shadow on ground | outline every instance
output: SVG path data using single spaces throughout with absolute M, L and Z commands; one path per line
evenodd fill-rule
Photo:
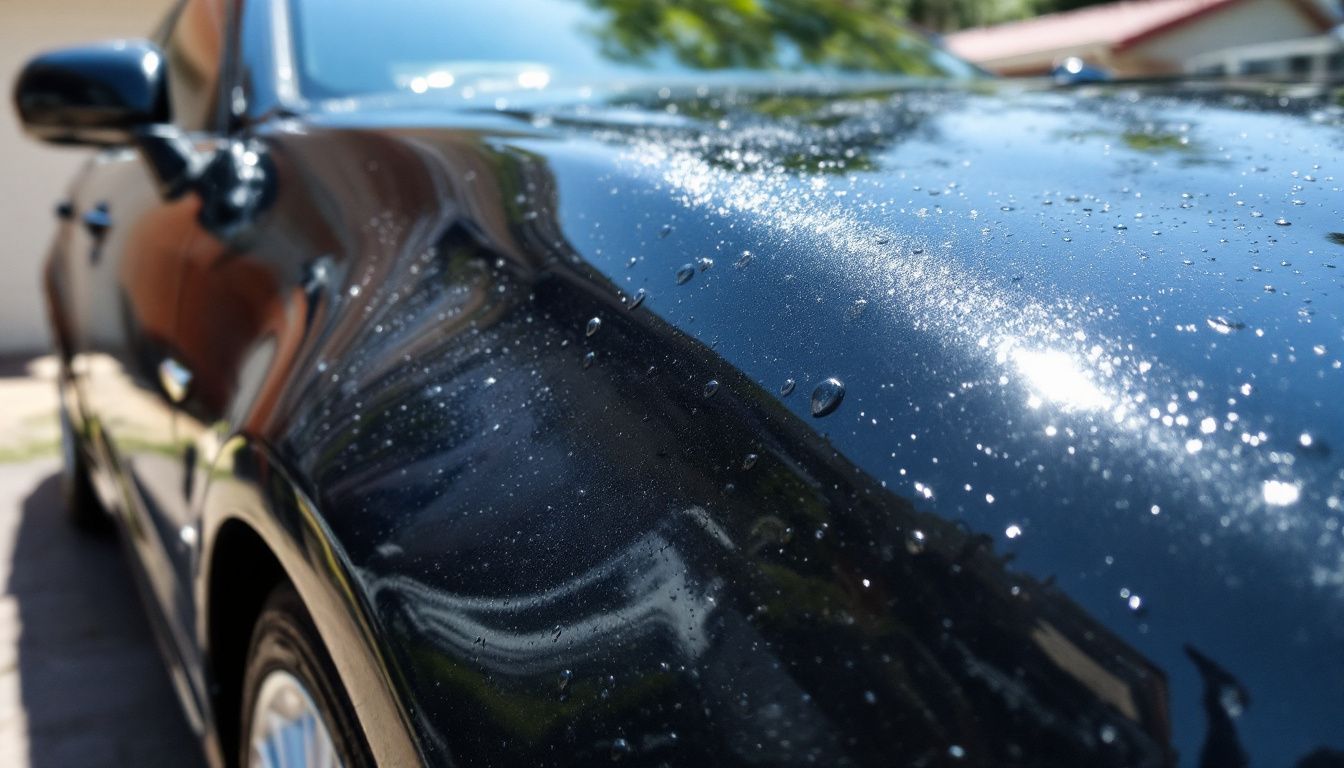
M 17 606 L 17 659 L 21 704 L 25 711 L 28 764 L 36 768 L 61 768 L 72 766 L 201 766 L 200 748 L 179 707 L 121 549 L 113 536 L 93 537 L 76 531 L 66 520 L 53 461 L 37 463 L 0 466 L 10 489 L 26 480 L 31 492 L 23 499 L 16 524 L 6 525 L 5 536 L 14 536 L 7 592 Z M 5 507 L 23 497 L 20 492 L 0 499 Z M 17 513 L 0 505 L 0 515 L 9 516 Z

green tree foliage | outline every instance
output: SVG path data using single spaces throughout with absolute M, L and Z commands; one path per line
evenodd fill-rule
M 986 25 L 1033 16 L 1037 13 L 1036 7 L 1045 0 L 905 0 L 903 4 L 908 18 L 913 22 L 925 28 L 936 31 L 949 31 L 966 27 Z
M 948 31 L 969 27 L 996 24 L 1045 14 L 1077 9 L 1115 0 L 903 0 L 908 19 L 931 30 Z
M 1106 0 L 1042 0 L 1038 5 L 1038 12 L 1043 13 L 1072 10 L 1092 5 L 1095 5 Z
M 618 61 L 640 61 L 670 55 L 683 65 L 704 69 L 740 68 L 762 70 L 820 66 L 845 70 L 930 75 L 944 73 L 937 62 L 938 56 L 924 38 L 905 24 L 910 0 L 587 0 L 591 6 L 605 12 L 606 22 L 594 30 L 606 56 Z
M 922 35 L 912 30 L 909 23 L 928 31 L 941 32 L 1013 20 L 1095 3 L 1100 0 L 583 0 L 606 16 L 606 22 L 594 31 L 606 55 L 617 61 L 639 61 L 669 55 L 683 65 L 699 68 L 785 69 L 802 66 L 824 66 L 847 70 L 884 71 L 920 75 L 938 74 L 938 65 Z

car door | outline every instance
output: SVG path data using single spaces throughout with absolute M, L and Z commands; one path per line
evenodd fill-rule
M 99 154 L 86 170 L 75 191 L 73 203 L 83 223 L 65 255 L 68 273 L 80 274 L 80 296 L 72 297 L 76 313 L 72 367 L 103 472 L 100 487 L 105 502 L 120 514 L 150 591 L 164 611 L 175 648 L 180 651 L 191 646 L 190 569 L 194 540 L 187 516 L 186 480 L 191 454 L 175 437 L 174 410 L 190 388 L 190 371 L 183 366 L 176 330 L 185 253 L 200 230 L 200 197 L 194 190 L 170 200 L 161 196 L 154 172 L 134 148 L 118 148 Z M 172 9 L 157 41 L 164 50 L 174 124 L 199 146 L 212 144 L 220 124 L 218 91 L 227 17 L 223 0 L 183 0 Z

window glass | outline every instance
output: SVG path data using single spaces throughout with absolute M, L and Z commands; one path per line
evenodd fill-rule
M 487 82 L 493 90 L 514 81 L 524 88 L 567 77 L 699 74 L 712 71 L 876 73 L 927 77 L 972 76 L 978 72 L 903 23 L 900 4 L 894 0 L 770 0 L 735 4 L 720 0 L 341 0 L 291 0 L 291 19 L 301 86 L 306 95 L 317 98 L 406 89 L 417 92 Z
M 1250 60 L 1243 62 L 1242 69 L 1242 73 L 1246 75 L 1265 75 L 1273 73 L 1277 69 L 1273 60 L 1265 59 L 1259 60 Z

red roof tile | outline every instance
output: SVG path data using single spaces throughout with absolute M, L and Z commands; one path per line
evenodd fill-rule
M 972 61 L 987 61 L 1091 45 L 1122 49 L 1195 19 L 1234 5 L 1243 0 L 1132 0 L 1096 6 L 989 27 L 974 28 L 945 36 L 945 41 L 950 50 Z M 1332 25 L 1320 9 L 1311 3 L 1291 0 L 1291 4 L 1315 21 L 1323 31 Z

